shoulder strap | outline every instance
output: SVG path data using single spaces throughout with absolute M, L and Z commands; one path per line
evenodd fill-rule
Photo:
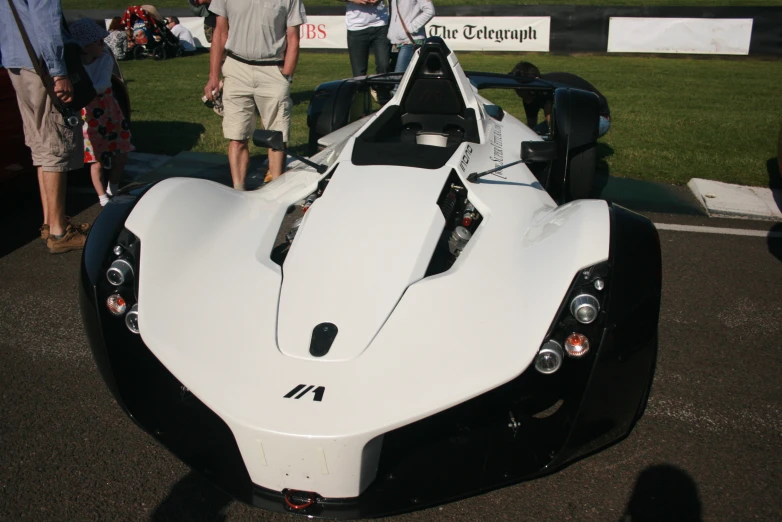
M 399 10 L 399 6 L 398 1 L 400 0 L 396 0 L 396 7 L 397 15 L 402 25 L 404 31 L 408 37 L 410 41 L 411 44 L 415 45 L 415 41 L 413 36 L 409 31 Z
M 41 77 L 43 68 L 39 59 L 36 54 L 27 34 L 24 26 L 21 20 L 17 10 L 12 0 L 7 0 L 17 25 L 22 37 L 23 42 L 25 46 L 35 70 Z
M 12 0 L 7 0 L 15 20 L 32 63 L 33 67 L 37 74 L 41 79 L 46 90 L 56 107 L 61 106 L 61 102 L 54 92 L 53 87 L 53 81 L 48 71 L 36 54 L 15 6 Z

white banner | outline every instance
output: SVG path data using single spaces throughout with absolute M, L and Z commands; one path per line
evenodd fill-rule
M 646 18 L 612 17 L 609 24 L 608 52 L 673 53 L 747 55 L 749 50 L 753 19 L 718 19 Z
M 548 52 L 550 37 L 550 17 L 435 17 L 427 26 L 427 36 L 440 36 L 450 48 L 457 51 L 467 50 L 486 51 L 531 51 Z
M 347 30 L 344 16 L 307 16 L 307 23 L 300 26 L 300 47 L 304 49 L 347 49 Z
M 549 51 L 550 31 L 550 17 L 435 17 L 427 26 L 427 36 L 440 36 L 451 49 L 458 51 L 465 50 L 488 51 L 532 51 L 545 52 Z M 347 49 L 347 32 L 344 16 L 308 16 L 308 22 L 300 27 L 301 49 Z M 193 34 L 197 47 L 210 47 L 203 32 L 203 19 L 198 17 L 182 17 L 179 22 Z
M 550 36 L 550 17 L 436 17 L 426 25 L 427 36 L 440 36 L 451 49 L 458 51 L 467 50 L 494 51 L 548 51 Z M 301 26 L 301 48 L 336 49 L 347 49 L 347 33 L 344 16 L 308 16 L 308 23 Z
M 179 19 L 180 23 L 192 33 L 195 41 L 196 47 L 211 47 L 205 36 L 203 22 L 204 19 L 200 17 L 191 17 L 183 18 L 185 17 Z

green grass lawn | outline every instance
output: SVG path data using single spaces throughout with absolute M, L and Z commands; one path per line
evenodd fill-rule
M 782 0 L 685 0 L 657 0 L 651 1 L 639 0 L 500 0 L 434 0 L 436 6 L 467 5 L 584 5 L 639 6 L 654 5 L 677 6 L 777 6 L 782 5 Z M 117 9 L 122 12 L 130 5 L 141 5 L 130 3 L 126 0 L 62 0 L 63 9 Z M 187 8 L 187 0 L 158 0 L 152 4 L 165 16 L 164 9 L 169 8 Z M 341 5 L 340 0 L 304 0 L 305 8 L 309 6 L 328 6 Z
M 602 140 L 610 175 L 680 184 L 684 184 L 694 177 L 768 187 L 767 161 L 775 156 L 782 114 L 782 61 L 601 56 L 559 56 L 536 54 L 522 57 L 537 65 L 543 72 L 569 71 L 588 79 L 606 95 L 612 112 L 612 129 Z M 208 54 L 193 57 L 157 62 L 150 60 L 122 63 L 132 101 L 133 134 L 139 151 L 172 154 L 185 150 L 225 153 L 227 142 L 222 138 L 221 119 L 200 102 L 208 71 Z M 302 52 L 292 91 L 294 103 L 291 146 L 304 145 L 307 140 L 306 113 L 309 99 L 315 87 L 323 81 L 351 76 L 347 55 Z M 458 53 L 464 70 L 507 72 L 522 56 L 508 54 Z M 488 98 L 518 117 L 524 116 L 521 102 L 512 91 L 482 91 Z

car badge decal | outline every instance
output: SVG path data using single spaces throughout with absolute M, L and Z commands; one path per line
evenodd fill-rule
M 300 399 L 310 391 L 314 394 L 313 401 L 321 402 L 325 392 L 325 387 L 312 385 L 299 384 L 287 393 L 284 398 L 289 398 Z

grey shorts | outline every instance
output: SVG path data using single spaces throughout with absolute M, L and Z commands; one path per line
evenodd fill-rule
M 224 112 L 223 117 L 223 132 L 226 139 L 241 141 L 250 139 L 256 127 L 255 109 L 257 105 L 264 129 L 282 131 L 285 143 L 289 140 L 292 101 L 290 95 L 290 85 L 277 65 L 261 66 L 249 65 L 227 57 L 222 68 L 224 78 L 223 97 Z
M 31 149 L 33 165 L 50 172 L 62 172 L 83 167 L 84 149 L 81 125 L 75 128 L 66 127 L 62 116 L 54 106 L 44 87 L 41 79 L 35 72 L 23 69 L 14 69 L 7 71 L 16 92 L 20 113 L 22 118 L 26 145 Z

